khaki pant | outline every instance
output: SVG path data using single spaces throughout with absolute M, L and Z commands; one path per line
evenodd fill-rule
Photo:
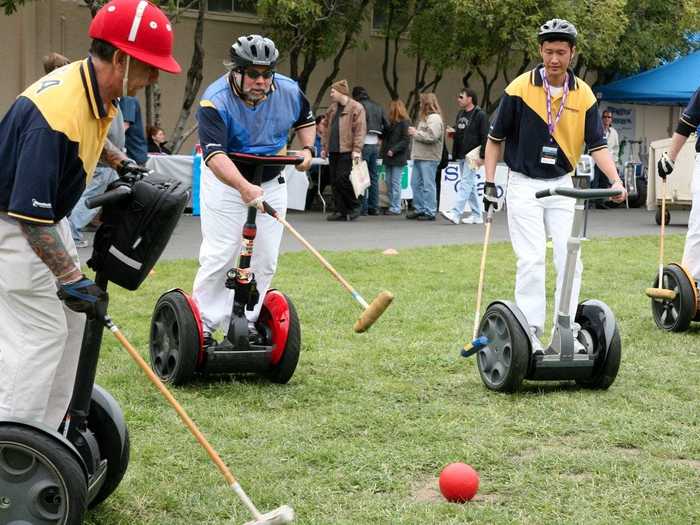
M 67 410 L 72 395 L 86 315 L 71 311 L 58 299 L 56 281 L 52 273 L 34 252 L 22 234 L 18 222 L 4 215 L 0 215 L 0 342 L 0 418 L 12 417 L 41 422 L 53 428 L 58 428 Z M 63 241 L 70 254 L 78 262 L 78 256 L 66 218 L 57 225 Z

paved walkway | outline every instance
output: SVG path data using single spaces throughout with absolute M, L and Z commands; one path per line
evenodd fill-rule
M 352 222 L 327 222 L 321 212 L 305 212 L 289 211 L 287 221 L 318 250 L 341 250 L 402 248 L 483 242 L 483 227 L 478 225 L 453 225 L 439 216 L 435 222 L 408 221 L 402 216 L 366 216 Z M 654 213 L 641 209 L 617 209 L 613 210 L 590 210 L 588 215 L 587 238 L 614 237 L 629 237 L 647 235 L 658 235 L 659 229 L 655 222 Z M 201 239 L 199 218 L 185 215 L 181 219 L 175 232 L 161 259 L 191 259 L 197 257 Z M 689 210 L 672 210 L 671 224 L 667 228 L 667 234 L 686 233 Z M 495 217 L 492 233 L 492 241 L 508 240 L 505 214 L 498 212 Z M 288 233 L 284 233 L 281 252 L 301 251 L 305 248 Z M 91 253 L 91 248 L 80 249 L 81 260 L 85 262 Z

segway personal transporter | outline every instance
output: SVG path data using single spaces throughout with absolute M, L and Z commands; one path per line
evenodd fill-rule
M 165 382 L 178 385 L 187 383 L 196 374 L 259 374 L 276 383 L 287 383 L 294 374 L 300 354 L 300 328 L 297 312 L 288 296 L 272 288 L 266 293 L 257 323 L 249 323 L 245 311 L 253 309 L 259 298 L 254 274 L 250 269 L 256 233 L 257 208 L 250 206 L 242 234 L 243 239 L 237 267 L 229 270 L 224 285 L 235 293 L 227 335 L 222 342 L 205 346 L 201 318 L 197 304 L 190 295 L 178 288 L 170 290 L 162 295 L 156 303 L 152 318 L 150 337 L 150 360 L 153 371 Z M 304 158 L 289 156 L 267 156 L 237 153 L 229 156 L 235 162 L 254 166 L 254 182 L 260 184 L 265 166 L 295 165 L 302 162 Z
M 0 419 L 0 523 L 15 525 L 77 525 L 82 523 L 86 508 L 92 508 L 107 498 L 119 485 L 128 467 L 130 445 L 128 432 L 122 411 L 116 401 L 107 391 L 95 384 L 95 379 L 107 307 L 107 303 L 98 317 L 87 319 L 80 352 L 78 370 L 68 413 L 58 431 L 38 423 L 17 419 Z M 117 187 L 89 201 L 89 208 L 104 205 L 102 234 L 98 231 L 92 259 L 87 264 L 96 270 L 95 283 L 105 290 L 113 276 L 96 261 L 99 242 L 106 241 L 113 226 L 109 219 L 111 203 L 125 210 L 123 204 L 133 194 L 141 194 L 141 186 L 155 187 L 151 183 L 141 182 L 138 177 L 128 177 L 117 183 Z M 165 246 L 187 201 L 185 192 L 178 210 L 174 212 L 172 224 L 163 225 L 159 232 Z M 163 250 L 156 246 L 150 256 L 154 263 Z M 153 265 L 149 263 L 140 269 L 147 274 Z
M 551 343 L 543 353 L 533 354 L 533 341 L 527 320 L 522 312 L 512 301 L 498 300 L 490 304 L 480 322 L 476 341 L 481 341 L 473 352 L 462 352 L 466 356 L 476 354 L 480 377 L 487 388 L 501 392 L 513 392 L 519 389 L 524 379 L 533 380 L 574 380 L 582 387 L 594 389 L 607 389 L 613 384 L 619 368 L 621 357 L 621 344 L 618 326 L 614 314 L 606 304 L 597 300 L 588 300 L 578 305 L 574 321 L 580 325 L 576 340 L 571 326 L 569 308 L 576 263 L 580 249 L 585 201 L 619 195 L 619 190 L 602 189 L 598 190 L 565 188 L 561 187 L 535 193 L 537 198 L 558 195 L 576 199 L 575 214 L 568 246 L 564 276 L 559 299 L 559 309 Z

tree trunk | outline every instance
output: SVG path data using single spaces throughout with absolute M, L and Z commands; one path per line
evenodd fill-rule
M 203 78 L 202 70 L 203 68 L 204 49 L 202 44 L 203 38 L 204 14 L 208 4 L 207 0 L 200 0 L 198 14 L 195 31 L 194 46 L 193 54 L 189 70 L 188 71 L 184 97 L 181 111 L 169 142 L 173 153 L 178 153 L 187 137 L 183 131 L 191 113 L 191 109 L 199 91 Z

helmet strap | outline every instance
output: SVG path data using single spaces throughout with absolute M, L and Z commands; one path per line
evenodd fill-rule
M 125 71 L 123 79 L 122 88 L 122 96 L 128 96 L 128 77 L 130 65 L 130 55 L 126 54 L 126 64 Z

